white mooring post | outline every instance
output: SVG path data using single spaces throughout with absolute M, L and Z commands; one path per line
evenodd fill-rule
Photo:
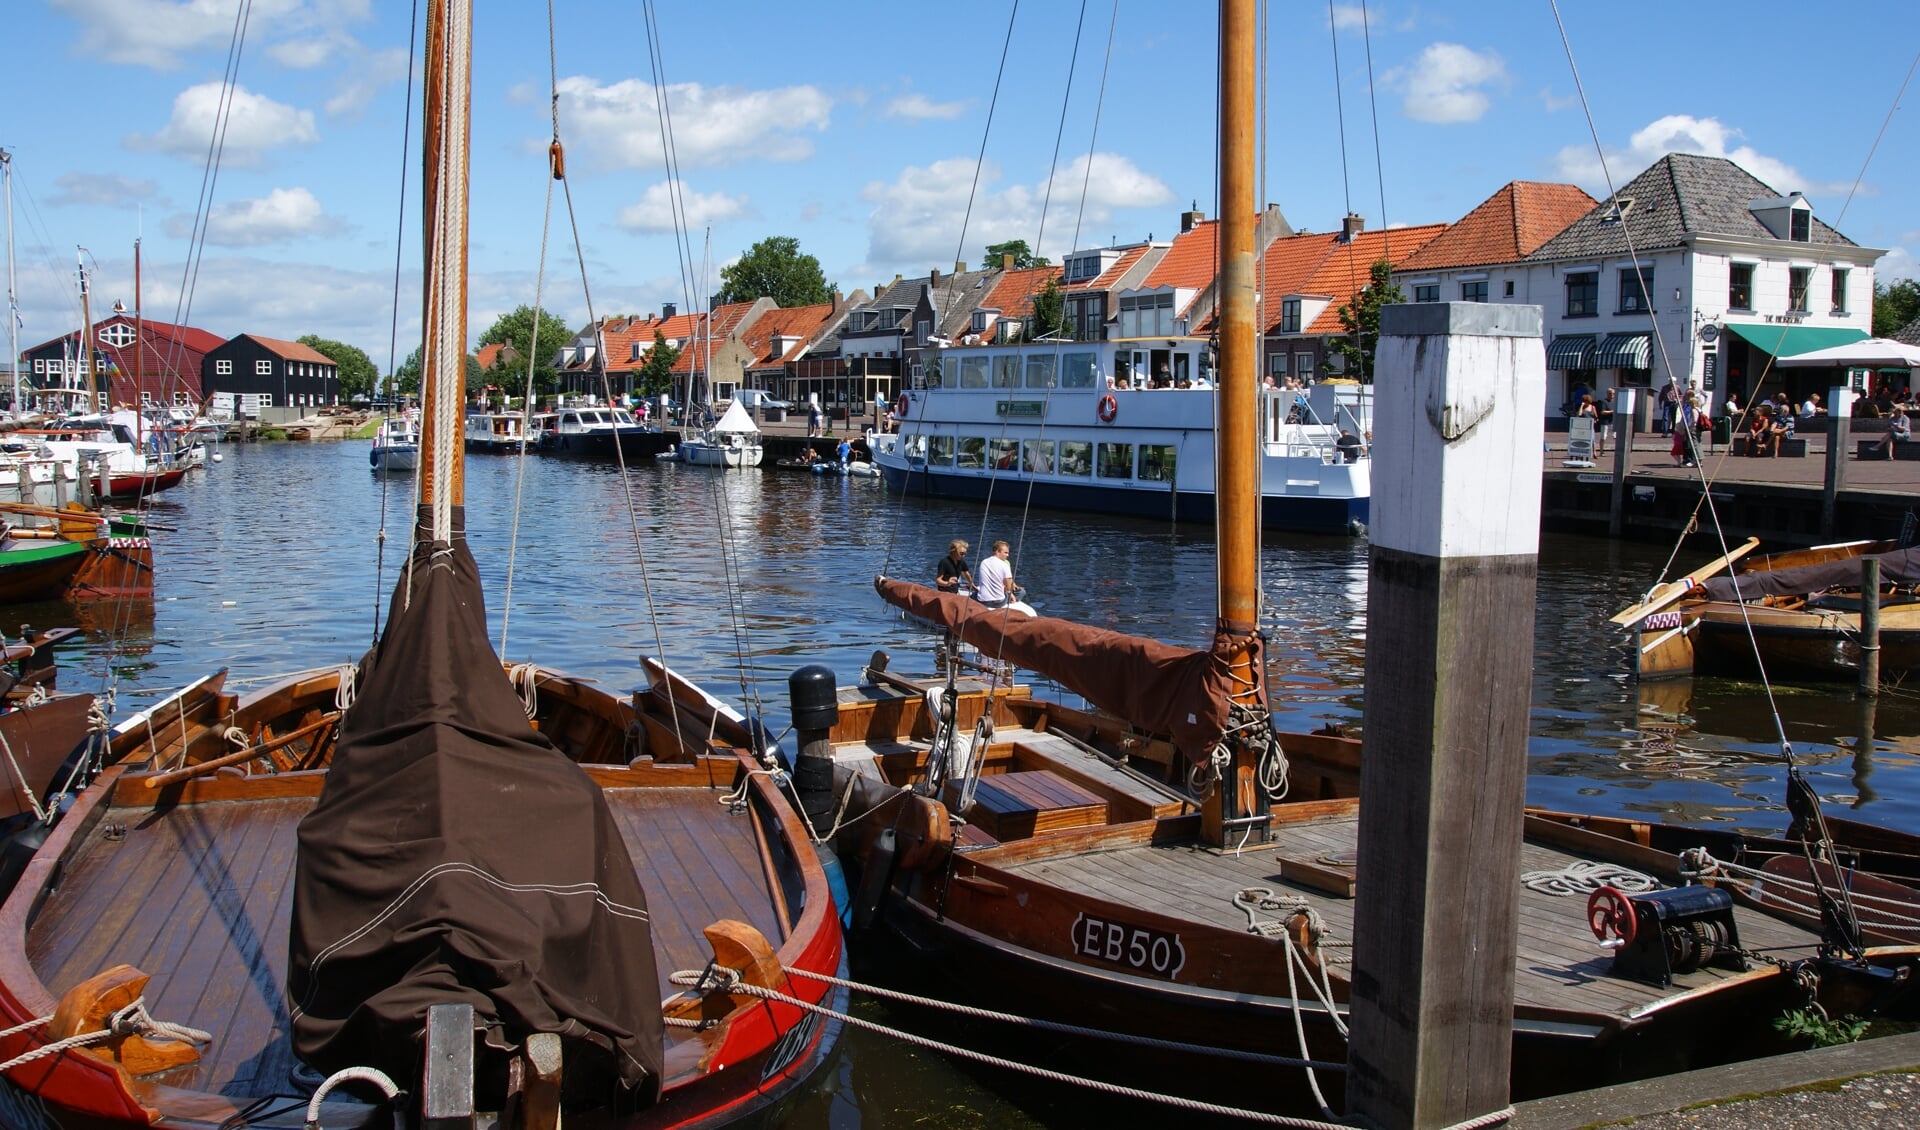
M 1383 308 L 1376 371 L 1367 665 L 1348 1093 L 1349 1113 L 1381 1130 L 1429 1130 L 1502 1109 L 1509 1101 L 1514 977 L 1540 513 L 1545 370 L 1539 306 L 1450 302 Z

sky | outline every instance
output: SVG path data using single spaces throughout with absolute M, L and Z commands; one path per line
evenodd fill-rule
M 844 293 L 982 258 L 986 244 L 1019 237 L 1045 254 L 1171 236 L 1190 206 L 1215 216 L 1216 9 L 1198 0 L 928 4 L 658 3 L 651 40 L 645 4 L 557 0 L 551 57 L 544 3 L 479 0 L 475 25 L 469 329 L 475 338 L 502 312 L 535 300 L 576 327 L 595 314 L 641 313 L 717 290 L 720 267 L 766 236 L 793 236 Z M 418 344 L 418 127 L 406 128 L 411 3 L 385 0 L 8 0 L 9 94 L 0 101 L 0 146 L 14 154 L 13 221 L 22 348 L 67 333 L 81 322 L 74 277 L 76 246 L 95 269 L 94 314 L 133 297 L 133 243 L 141 239 L 143 311 L 226 335 L 321 336 L 362 346 L 382 368 Z M 1599 198 L 1671 150 L 1728 156 L 1782 192 L 1803 190 L 1821 217 L 1859 244 L 1884 250 L 1880 280 L 1920 275 L 1920 84 L 1894 109 L 1920 49 L 1920 3 L 1892 0 L 1816 6 L 1782 0 L 1688 0 L 1663 6 L 1560 0 L 1583 102 L 1550 0 L 1481 0 L 1467 5 L 1280 3 L 1266 32 L 1262 192 L 1298 230 L 1331 231 L 1351 209 L 1371 228 L 1454 221 L 1513 179 L 1575 182 Z M 243 7 L 245 18 L 221 159 L 208 178 L 209 143 Z M 573 214 L 546 171 L 555 85 Z M 656 110 L 661 84 L 673 127 L 671 172 Z M 676 197 L 690 234 L 675 232 Z

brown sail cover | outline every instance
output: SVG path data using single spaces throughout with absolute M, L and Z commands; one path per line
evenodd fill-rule
M 569 1037 L 569 1082 L 579 1068 L 610 1073 L 644 1102 L 657 1093 L 662 1061 L 663 1021 L 644 895 L 616 824 L 595 784 L 532 727 L 488 640 L 481 585 L 457 509 L 454 545 L 417 543 L 410 581 L 404 569 L 382 638 L 361 662 L 357 698 L 346 712 L 322 796 L 300 825 L 289 953 L 288 993 L 296 1054 L 323 1072 L 354 1065 L 376 1066 L 409 1090 L 419 1085 L 426 1011 L 433 1004 L 469 1002 L 488 1047 L 508 1048 L 541 1031 Z
M 1703 582 L 1708 598 L 1717 601 L 1753 600 L 1766 596 L 1796 596 L 1832 589 L 1859 589 L 1862 579 L 1861 558 L 1844 558 L 1837 560 L 1775 570 L 1757 571 L 1730 576 L 1716 576 Z M 1880 579 L 1883 584 L 1913 585 L 1920 582 L 1920 547 L 1870 556 L 1880 561 Z
M 967 596 L 882 577 L 876 579 L 876 588 L 887 602 L 916 617 L 944 626 L 985 655 L 1040 673 L 1085 698 L 1088 702 L 1148 732 L 1168 735 L 1184 754 L 1196 758 L 1210 751 L 1227 729 L 1233 684 L 1228 667 L 1237 649 L 1257 649 L 1257 637 L 1217 634 L 1213 650 L 1185 649 L 1142 637 L 1001 609 L 990 609 Z

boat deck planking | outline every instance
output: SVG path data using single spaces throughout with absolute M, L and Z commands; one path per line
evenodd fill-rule
M 239 1097 L 286 1090 L 295 1064 L 284 997 L 298 822 L 313 805 L 313 797 L 109 808 L 68 858 L 64 878 L 44 902 L 28 931 L 27 953 L 48 989 L 57 996 L 88 977 L 123 961 L 151 974 L 146 1001 L 153 1016 L 207 1030 L 214 1038 L 201 1063 L 167 1074 L 166 1083 Z M 712 954 L 701 930 L 723 917 L 749 922 L 777 946 L 789 933 L 770 896 L 751 816 L 729 814 L 716 788 L 605 789 L 606 795 L 649 897 L 662 998 L 676 991 L 665 979 L 673 970 L 703 967 Z M 703 1039 L 686 1029 L 668 1028 L 669 1046 Z M 125 827 L 125 837 L 108 839 L 108 827 Z
M 1247 917 L 1232 901 L 1237 892 L 1250 886 L 1305 896 L 1322 917 L 1332 939 L 1352 940 L 1354 903 L 1284 879 L 1282 856 L 1314 861 L 1324 854 L 1355 851 L 1358 820 L 1336 817 L 1278 826 L 1275 842 L 1233 853 L 1220 853 L 1186 844 L 1168 844 L 1048 857 L 1004 865 L 1005 870 L 1073 892 L 1216 928 L 1245 930 Z M 1670 991 L 1611 974 L 1611 957 L 1597 947 L 1586 921 L 1586 898 L 1549 896 L 1523 889 L 1515 993 L 1518 1006 L 1600 1013 L 1624 1019 L 1685 992 L 1740 975 L 1726 970 L 1708 969 L 1677 976 Z M 1792 956 L 1809 955 L 1817 945 L 1818 935 L 1744 907 L 1734 910 L 1743 947 L 1757 950 L 1799 946 Z M 1529 842 L 1522 850 L 1521 871 L 1558 869 L 1577 860 L 1575 855 Z M 1284 917 L 1285 911 L 1261 912 L 1263 921 Z

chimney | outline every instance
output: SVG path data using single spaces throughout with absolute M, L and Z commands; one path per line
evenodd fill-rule
M 956 261 L 953 274 L 957 275 L 965 273 L 967 269 L 967 264 L 963 261 Z
M 1360 233 L 1364 230 L 1364 220 L 1361 214 L 1350 212 L 1343 218 L 1340 242 L 1350 242 Z
M 673 303 L 664 303 L 662 309 L 662 320 L 670 319 L 676 316 L 677 312 L 677 306 Z
M 1196 207 L 1181 214 L 1181 232 L 1189 232 L 1205 220 L 1205 214 Z
M 937 269 L 932 269 L 929 275 L 929 286 L 932 288 L 938 288 L 940 281 L 940 276 Z
M 1003 253 L 1001 260 L 1001 269 L 1007 271 L 1013 270 L 1015 258 L 1012 253 Z

